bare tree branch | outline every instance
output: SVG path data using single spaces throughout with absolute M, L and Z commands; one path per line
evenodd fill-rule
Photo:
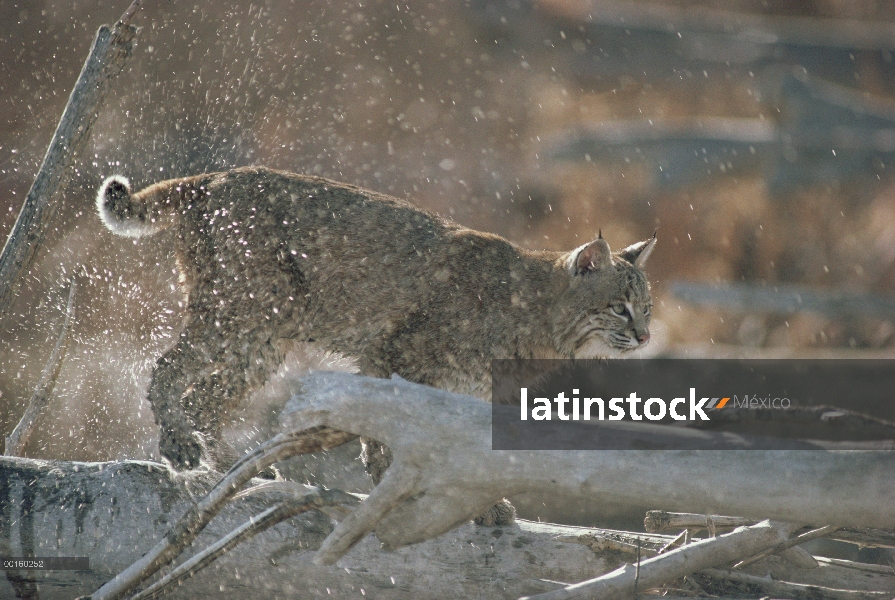
M 757 520 L 748 518 L 719 515 L 710 515 L 687 513 L 677 513 L 658 510 L 649 510 L 644 519 L 644 527 L 647 532 L 659 532 L 669 530 L 678 531 L 682 529 L 707 529 L 710 518 L 716 528 L 734 528 L 744 526 L 750 526 L 756 524 Z
M 179 555 L 226 504 L 250 479 L 274 463 L 296 455 L 328 449 L 354 439 L 355 435 L 323 428 L 316 428 L 305 431 L 279 434 L 240 459 L 203 499 L 189 509 L 155 546 L 141 558 L 87 598 L 94 600 L 113 600 L 121 597 Z
M 64 320 L 62 327 L 55 346 L 45 366 L 24 414 L 10 435 L 5 438 L 5 449 L 4 453 L 8 456 L 21 456 L 30 436 L 37 418 L 39 414 L 47 404 L 54 388 L 67 348 L 67 342 L 70 325 L 75 317 L 75 306 L 74 301 L 76 290 L 76 280 L 73 276 L 71 281 Z
M 100 26 L 90 52 L 72 91 L 56 130 L 22 208 L 0 256 L 0 321 L 4 318 L 10 308 L 23 273 L 28 270 L 42 242 L 44 227 L 54 216 L 57 206 L 50 201 L 61 186 L 72 159 L 80 153 L 88 139 L 111 80 L 122 70 L 131 53 L 131 42 L 137 31 L 129 23 L 141 1 L 135 0 L 114 27 Z
M 158 597 L 179 582 L 192 576 L 241 543 L 283 521 L 306 511 L 334 505 L 355 505 L 359 502 L 357 498 L 338 490 L 321 490 L 307 491 L 302 495 L 270 508 L 245 523 L 203 551 L 195 555 L 149 587 L 131 597 L 131 600 L 147 600 Z
M 691 513 L 679 513 L 656 510 L 647 511 L 644 521 L 645 531 L 656 533 L 669 530 L 678 531 L 682 529 L 698 530 L 707 528 L 707 515 Z M 837 540 L 857 544 L 863 547 L 895 548 L 895 532 L 876 528 L 865 528 L 843 527 L 835 530 L 825 537 Z M 729 528 L 753 525 L 760 519 L 715 515 L 710 515 L 717 528 Z
M 779 544 L 771 548 L 768 548 L 751 557 L 736 564 L 733 568 L 740 569 L 761 559 L 772 554 L 778 554 L 783 551 L 794 547 L 811 540 L 827 536 L 839 528 L 832 526 L 825 526 L 794 537 Z M 815 561 L 812 567 L 816 567 L 817 563 Z

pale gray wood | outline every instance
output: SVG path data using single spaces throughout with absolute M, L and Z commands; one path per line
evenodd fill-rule
M 630 598 L 639 591 L 650 589 L 704 569 L 723 565 L 741 556 L 755 553 L 784 541 L 797 526 L 790 524 L 765 521 L 752 526 L 739 528 L 728 534 L 695 542 L 643 561 L 638 565 L 627 564 L 612 572 L 596 578 L 560 589 L 532 596 L 530 600 L 567 600 L 593 598 L 604 600 L 620 600 Z
M 593 499 L 595 503 L 611 507 L 647 502 L 666 510 L 716 514 L 722 511 L 748 517 L 824 525 L 895 528 L 895 462 L 892 451 L 673 451 L 491 451 L 491 406 L 478 400 L 406 382 L 398 378 L 383 380 L 342 373 L 315 373 L 303 379 L 303 393 L 289 401 L 282 419 L 286 429 L 301 429 L 321 425 L 364 435 L 390 445 L 395 455 L 394 464 L 369 497 L 390 508 L 343 520 L 321 549 L 318 559 L 324 564 L 336 560 L 367 532 L 375 528 L 380 540 L 395 548 L 434 537 L 486 510 L 499 498 L 536 490 Z
M 284 522 L 231 550 L 227 555 L 174 590 L 170 598 L 194 598 L 349 597 L 406 600 L 449 598 L 511 599 L 560 587 L 557 582 L 577 582 L 615 567 L 611 552 L 601 556 L 584 543 L 569 543 L 582 536 L 625 535 L 621 532 L 521 521 L 510 527 L 488 528 L 467 523 L 437 539 L 393 552 L 383 552 L 376 536 L 369 536 L 336 566 L 322 567 L 312 564 L 312 556 L 333 527 L 334 521 L 315 510 Z M 142 461 L 83 463 L 0 457 L 0 556 L 22 556 L 26 549 L 35 556 L 89 556 L 91 572 L 31 571 L 39 585 L 42 600 L 70 599 L 89 593 L 142 557 L 214 483 L 214 477 L 198 474 L 177 474 L 160 464 Z M 281 501 L 281 496 L 254 495 L 231 503 L 202 531 L 187 554 L 205 548 L 249 519 Z M 15 597 L 10 584 L 0 576 L 0 598 Z M 658 540 L 669 536 L 650 536 Z
M 803 568 L 815 568 L 819 565 L 807 552 L 795 547 L 801 544 L 814 539 L 825 537 L 836 531 L 837 527 L 833 526 L 826 526 L 807 532 L 784 541 L 771 548 L 766 549 L 751 557 L 735 565 L 734 568 L 741 568 L 758 561 L 771 554 L 777 554 L 795 564 Z
M 137 30 L 128 23 L 141 1 L 135 0 L 112 29 L 104 24 L 98 30 L 90 52 L 82 68 L 37 174 L 0 256 L 0 320 L 6 315 L 10 308 L 22 276 L 29 268 L 42 242 L 44 228 L 54 215 L 58 205 L 50 201 L 61 186 L 72 159 L 80 153 L 88 139 L 111 80 L 122 70 L 131 53 L 131 42 Z
M 136 561 L 88 597 L 94 600 L 117 600 L 179 556 L 182 552 L 228 504 L 253 477 L 276 462 L 299 454 L 325 450 L 353 439 L 354 435 L 323 428 L 313 428 L 306 432 L 289 432 L 279 434 L 240 459 L 233 466 L 208 492 L 176 521 L 162 539 Z
M 302 395 L 293 399 L 283 419 L 288 429 L 308 426 L 338 428 L 318 430 L 349 440 L 357 430 L 391 445 L 396 460 L 371 496 L 334 528 L 331 519 L 312 512 L 277 526 L 232 552 L 179 588 L 188 597 L 217 596 L 220 587 L 238 597 L 257 593 L 309 596 L 326 594 L 356 595 L 362 587 L 368 596 L 393 598 L 486 597 L 509 598 L 560 589 L 614 569 L 622 546 L 632 563 L 636 537 L 582 528 L 527 523 L 500 529 L 469 526 L 468 521 L 507 491 L 557 490 L 608 505 L 630 502 L 632 496 L 672 508 L 687 505 L 706 514 L 717 513 L 720 504 L 750 517 L 764 512 L 785 514 L 789 521 L 890 525 L 895 519 L 889 499 L 893 485 L 891 453 L 792 452 L 495 452 L 490 450 L 490 405 L 477 400 L 405 382 L 321 372 L 304 379 Z M 214 519 L 208 509 L 216 500 L 231 498 L 241 482 L 225 480 L 208 499 L 199 499 L 213 487 L 211 475 L 175 473 L 152 463 L 116 463 L 93 465 L 8 458 L 0 462 L 0 553 L 11 556 L 91 556 L 92 574 L 37 574 L 88 592 L 119 571 L 137 568 L 152 558 L 150 549 L 197 535 L 194 548 L 203 548 L 280 500 L 251 494 L 229 503 Z M 643 535 L 643 550 L 666 546 L 672 536 Z M 200 515 L 207 528 L 178 522 L 183 514 Z M 754 552 L 748 544 L 738 546 L 736 560 Z M 670 577 L 685 568 L 674 559 L 674 569 L 659 571 Z M 390 547 L 419 543 L 393 552 L 382 552 L 381 542 Z M 835 584 L 829 566 L 802 572 L 823 572 Z
M 754 525 L 757 521 L 753 519 L 720 515 L 712 515 L 688 513 L 679 513 L 656 510 L 647 511 L 644 521 L 645 530 L 649 532 L 674 531 L 679 531 L 683 529 L 707 529 L 710 518 L 716 529 Z
M 655 510 L 647 511 L 644 523 L 647 532 L 678 531 L 685 529 L 703 529 L 707 527 L 707 515 L 691 513 L 677 513 Z M 877 528 L 841 528 L 824 536 L 831 539 L 853 543 L 863 547 L 895 548 L 895 531 L 886 530 Z M 718 515 L 710 515 L 717 528 L 724 528 L 753 525 L 760 520 L 747 518 Z

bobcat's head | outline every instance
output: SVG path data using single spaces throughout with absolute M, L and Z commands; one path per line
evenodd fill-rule
M 569 281 L 552 314 L 554 343 L 560 354 L 574 358 L 602 358 L 619 356 L 644 346 L 650 339 L 649 325 L 652 304 L 648 284 L 643 268 L 655 245 L 656 237 L 632 245 L 614 254 L 601 234 L 596 240 L 578 248 L 564 257 L 563 262 Z

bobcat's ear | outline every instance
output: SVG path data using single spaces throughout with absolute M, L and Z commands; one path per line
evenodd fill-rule
M 640 269 L 644 268 L 645 264 L 654 248 L 657 239 L 655 233 L 651 239 L 633 244 L 624 249 L 619 252 L 619 257 L 625 260 Z
M 598 239 L 584 245 L 573 251 L 570 255 L 570 259 L 568 264 L 571 275 L 580 275 L 585 273 L 599 270 L 612 264 L 611 252 L 608 243 L 600 235 Z

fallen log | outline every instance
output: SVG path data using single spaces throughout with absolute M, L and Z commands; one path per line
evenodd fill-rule
M 565 496 L 592 497 L 602 505 L 615 506 L 648 502 L 663 509 L 697 511 L 704 514 L 724 512 L 750 517 L 826 525 L 886 528 L 895 527 L 895 506 L 889 501 L 895 492 L 895 464 L 892 451 L 856 452 L 816 451 L 652 451 L 644 450 L 543 452 L 539 451 L 491 451 L 491 406 L 476 400 L 396 379 L 382 380 L 341 373 L 314 373 L 303 380 L 303 394 L 292 399 L 282 419 L 287 431 L 322 426 L 364 435 L 388 444 L 396 456 L 385 480 L 372 491 L 368 508 L 366 503 L 341 524 L 320 550 L 319 562 L 334 562 L 367 532 L 376 529 L 380 539 L 393 548 L 435 537 L 490 507 L 500 497 L 546 489 Z
M 283 420 L 287 431 L 310 427 L 329 441 L 305 446 L 314 451 L 351 438 L 356 430 L 390 444 L 396 458 L 380 486 L 338 524 L 317 510 L 278 524 L 240 545 L 225 545 L 230 552 L 183 583 L 177 594 L 195 598 L 210 596 L 355 594 L 393 598 L 516 597 L 554 591 L 648 557 L 656 549 L 669 547 L 672 536 L 642 535 L 522 522 L 505 528 L 472 527 L 468 520 L 506 493 L 553 489 L 612 505 L 636 499 L 671 509 L 684 506 L 708 513 L 721 504 L 749 517 L 766 513 L 798 523 L 892 527 L 892 464 L 890 452 L 724 452 L 722 466 L 717 452 L 653 451 L 549 452 L 497 452 L 490 450 L 490 405 L 398 379 L 385 380 L 322 372 L 304 379 L 302 396 L 294 399 Z M 179 560 L 188 559 L 282 501 L 254 492 L 217 505 L 212 519 L 210 498 L 229 499 L 246 478 L 238 463 L 224 481 L 212 472 L 175 473 L 153 462 L 120 462 L 101 464 L 49 462 L 7 457 L 0 462 L 0 554 L 7 557 L 85 556 L 90 558 L 90 572 L 8 571 L 6 585 L 40 587 L 43 597 L 72 597 L 96 588 L 117 573 L 141 569 L 160 547 L 186 533 L 192 544 Z M 826 563 L 808 572 L 830 572 L 843 566 Z M 750 546 L 730 555 L 740 560 L 755 553 Z M 257 449 L 254 454 L 269 462 L 278 459 Z M 382 543 L 391 548 L 416 544 L 393 552 L 382 551 Z M 300 438 L 286 433 L 286 448 Z M 689 569 L 683 564 L 670 575 L 677 576 Z M 183 523 L 192 514 L 199 526 Z M 876 573 L 890 587 L 892 577 Z
M 616 567 L 619 559 L 613 552 L 598 553 L 585 543 L 569 543 L 586 534 L 592 539 L 624 533 L 521 521 L 511 527 L 495 528 L 481 527 L 468 523 L 437 539 L 393 552 L 384 552 L 375 536 L 368 537 L 340 562 L 339 566 L 317 566 L 312 563 L 313 554 L 333 528 L 335 521 L 318 512 L 309 512 L 279 524 L 238 547 L 178 587 L 170 598 L 323 597 L 356 597 L 400 599 L 477 597 L 514 598 L 560 588 L 563 582 L 583 580 Z M 142 556 L 199 497 L 209 490 L 220 474 L 201 473 L 177 474 L 161 464 L 142 461 L 84 463 L 0 457 L 0 554 L 4 557 L 89 556 L 90 571 L 18 571 L 38 585 L 41 600 L 70 599 L 91 592 Z M 275 498 L 254 495 L 232 503 L 208 525 L 187 554 L 203 548 L 276 502 Z M 0 577 L 0 598 L 16 598 L 12 584 Z M 670 537 L 652 535 L 658 541 Z
M 437 539 L 393 552 L 384 552 L 374 535 L 363 541 L 335 566 L 324 567 L 312 565 L 313 554 L 333 527 L 333 520 L 313 511 L 275 526 L 255 539 L 234 548 L 216 563 L 181 583 L 168 598 L 208 598 L 358 596 L 373 598 L 513 598 L 561 589 L 567 582 L 581 581 L 611 571 L 626 562 L 636 564 L 635 546 L 642 546 L 644 559 L 671 540 L 671 536 L 518 521 L 513 527 L 483 528 L 468 523 Z M 210 474 L 177 475 L 161 464 L 139 461 L 84 463 L 0 457 L 0 553 L 5 557 L 32 554 L 36 556 L 89 556 L 90 571 L 18 571 L 38 586 L 42 600 L 66 599 L 87 593 L 143 555 L 217 478 Z M 825 568 L 802 572 L 818 581 L 813 585 L 840 590 L 847 587 L 871 591 L 895 588 L 895 574 L 880 565 L 857 565 L 872 575 L 847 576 L 856 569 L 834 560 L 819 558 Z M 196 540 L 195 550 L 205 547 L 278 499 L 260 495 L 229 505 Z M 703 581 L 759 582 L 769 590 L 794 589 L 787 584 L 754 576 L 770 568 L 764 561 L 748 574 L 710 571 Z M 801 572 L 770 557 L 775 578 Z M 881 594 L 839 593 L 818 598 L 878 598 Z M 0 578 L 0 598 L 16 597 L 11 584 Z M 803 582 L 796 590 L 817 589 Z

